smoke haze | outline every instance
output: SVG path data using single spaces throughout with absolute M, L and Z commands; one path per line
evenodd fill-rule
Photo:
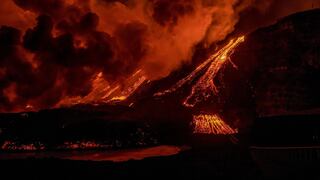
M 320 0 L 309 1 L 301 0 L 282 1 L 272 0 L 162 0 L 2 0 L 0 8 L 0 111 L 5 112 L 26 110 L 31 107 L 37 109 L 53 107 L 65 97 L 85 96 L 93 90 L 93 77 L 102 72 L 104 78 L 109 85 L 122 83 L 128 77 L 141 68 L 148 79 L 153 80 L 167 76 L 171 72 L 179 68 L 183 64 L 191 62 L 195 46 L 200 43 L 209 45 L 222 41 L 229 36 L 240 34 L 245 34 L 259 27 L 270 24 L 282 17 L 300 11 L 320 7 Z

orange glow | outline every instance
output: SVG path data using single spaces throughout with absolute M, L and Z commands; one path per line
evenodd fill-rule
M 238 133 L 237 129 L 234 129 L 232 128 L 227 124 L 217 115 L 195 115 L 197 116 L 193 116 L 193 120 L 192 124 L 194 125 L 194 129 L 193 133 L 206 134 L 220 134 L 224 135 L 231 134 L 236 134 Z
M 219 91 L 217 86 L 216 86 L 214 81 L 216 76 L 218 75 L 218 73 L 224 64 L 229 60 L 233 66 L 233 64 L 231 61 L 230 57 L 235 49 L 240 43 L 244 42 L 245 37 L 243 36 L 236 39 L 231 40 L 228 45 L 223 48 L 215 54 L 215 58 L 213 58 L 211 63 L 208 69 L 204 75 L 202 76 L 192 88 L 191 94 L 187 97 L 183 103 L 185 106 L 189 107 L 193 107 L 198 103 L 218 94 Z
M 186 84 L 194 80 L 200 73 L 206 69 L 206 73 L 200 78 L 192 88 L 190 95 L 184 100 L 183 105 L 190 107 L 194 107 L 198 103 L 211 97 L 218 94 L 218 87 L 215 86 L 214 80 L 217 75 L 219 71 L 225 63 L 229 62 L 235 67 L 236 67 L 231 61 L 230 57 L 235 49 L 240 43 L 244 42 L 245 37 L 242 36 L 235 39 L 233 39 L 224 47 L 216 53 L 209 57 L 206 61 L 201 64 L 192 72 L 186 77 L 182 79 L 177 83 L 169 89 L 162 92 L 155 93 L 155 96 L 161 96 L 170 93 L 174 92 Z
M 122 101 L 126 99 L 128 97 L 124 96 L 116 96 L 118 97 L 114 97 L 109 101 Z
M 143 83 L 147 81 L 147 77 L 146 77 L 141 69 L 137 70 L 132 76 L 125 80 L 125 82 L 121 89 L 118 87 L 115 92 L 110 93 L 110 94 L 107 99 L 107 102 L 122 101 L 126 100 L 126 99 L 134 93 Z
M 16 91 L 16 84 L 14 83 L 12 83 L 9 87 L 3 90 L 3 93 L 6 98 L 7 96 L 7 98 L 10 102 L 14 102 L 17 98 Z
M 0 13 L 0 19 L 1 25 L 6 25 L 16 27 L 20 29 L 25 30 L 36 23 L 36 20 L 35 20 L 37 16 L 36 14 L 30 11 L 21 9 L 17 6 L 16 5 L 13 0 L 1 0 Z
M 144 74 L 141 69 L 137 70 L 132 76 L 125 80 L 125 82 L 117 83 L 113 85 L 109 84 L 104 78 L 102 72 L 98 73 L 92 80 L 92 90 L 87 96 L 83 97 L 78 96 L 76 97 L 67 97 L 61 100 L 56 106 L 58 107 L 65 106 L 69 106 L 79 104 L 94 104 L 107 103 L 123 101 L 125 100 L 139 88 L 147 79 L 147 78 Z
M 88 48 L 87 42 L 85 38 L 80 36 L 76 36 L 74 40 L 74 47 L 78 49 L 84 48 L 82 49 Z
M 149 81 L 156 81 L 166 77 L 173 72 L 178 72 L 182 66 L 192 62 L 210 47 L 219 42 L 224 42 L 227 38 L 240 33 L 246 34 L 259 27 L 266 26 L 283 17 L 296 12 L 319 7 L 319 2 L 295 0 L 286 2 L 271 0 L 265 1 L 243 0 L 210 0 L 204 1 L 188 0 L 73 0 L 1 0 L 0 12 L 1 38 L 4 51 L 1 55 L 0 80 L 2 82 L 0 91 L 2 100 L 0 104 L 0 112 L 15 112 L 45 109 L 89 103 L 93 104 L 125 101 L 143 84 Z M 167 90 L 155 93 L 155 96 L 160 96 L 177 90 L 186 84 L 193 85 L 192 90 L 182 102 L 183 106 L 194 107 L 206 100 L 219 95 L 219 87 L 214 83 L 220 69 L 228 62 L 234 67 L 236 67 L 230 60 L 233 49 L 244 40 L 244 36 L 233 40 L 225 47 L 211 56 L 189 75 Z

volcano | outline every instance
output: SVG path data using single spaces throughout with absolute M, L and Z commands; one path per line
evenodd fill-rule
M 271 26 L 259 29 L 247 35 L 234 38 L 222 46 L 220 50 L 213 54 L 205 61 L 201 63 L 188 73 L 182 72 L 173 73 L 171 76 L 157 82 L 151 82 L 151 94 L 142 89 L 137 91 L 136 99 L 142 98 L 142 101 L 146 99 L 152 99 L 156 101 L 180 104 L 194 114 L 205 113 L 212 114 L 219 113 L 226 116 L 224 120 L 232 126 L 239 128 L 249 126 L 255 117 L 273 116 L 285 114 L 289 114 L 299 111 L 317 108 L 319 105 L 318 93 L 319 87 L 316 82 L 319 77 L 318 61 L 319 57 L 318 53 L 319 45 L 319 27 L 316 22 L 319 20 L 319 9 L 295 14 L 278 21 L 277 23 Z M 173 78 L 177 82 L 171 82 Z
M 291 15 L 268 27 L 262 28 L 244 36 L 235 37 L 221 44 L 219 50 L 214 51 L 200 63 L 194 62 L 172 73 L 167 77 L 159 80 L 149 81 L 140 69 L 126 80 L 128 85 L 123 91 L 117 86 L 104 86 L 102 74 L 98 73 L 94 79 L 97 88 L 85 97 L 70 98 L 60 102 L 59 107 L 36 112 L 4 113 L 0 114 L 1 132 L 1 140 L 3 149 L 13 148 L 17 140 L 23 142 L 22 144 L 38 142 L 38 146 L 32 146 L 31 149 L 69 146 L 78 139 L 85 139 L 89 147 L 100 147 L 104 145 L 90 145 L 90 140 L 97 140 L 103 144 L 108 144 L 112 147 L 126 147 L 160 143 L 165 142 L 186 142 L 193 132 L 202 132 L 207 130 L 209 134 L 230 134 L 246 132 L 256 117 L 280 115 L 318 107 L 320 103 L 319 94 L 320 86 L 316 83 L 320 76 L 319 52 L 320 44 L 319 27 L 320 9 L 316 9 Z M 86 147 L 83 142 L 78 142 L 76 147 Z M 61 146 L 65 141 L 70 141 L 67 145 Z

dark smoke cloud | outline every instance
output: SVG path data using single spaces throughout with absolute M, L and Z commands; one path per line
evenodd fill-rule
M 29 10 L 37 13 L 38 14 L 46 14 L 56 19 L 63 18 L 70 18 L 70 20 L 74 20 L 79 18 L 78 17 L 82 15 L 82 14 L 90 11 L 89 4 L 89 0 L 76 0 L 76 4 L 75 5 L 69 2 L 69 0 L 13 0 L 18 6 L 26 10 Z
M 157 79 L 165 76 L 185 63 L 189 62 L 194 52 L 194 46 L 202 42 L 209 44 L 224 40 L 231 33 L 242 34 L 250 31 L 257 27 L 268 24 L 283 16 L 299 11 L 312 8 L 312 6 L 319 6 L 319 0 L 305 2 L 301 0 L 284 1 L 268 0 L 264 1 L 256 0 L 203 0 L 199 1 L 169 0 L 3 0 L 0 12 L 0 111 L 18 111 L 23 110 L 29 105 L 38 108 L 54 107 L 63 97 L 86 96 L 92 89 L 92 78 L 102 71 L 104 77 L 110 84 L 122 82 L 139 68 L 143 69 L 150 79 Z
M 56 14 L 57 14 L 63 10 L 65 5 L 64 2 L 64 0 L 44 0 L 46 1 L 40 0 L 14 0 L 14 1 L 16 4 L 24 9 L 28 10 L 35 11 L 41 14 L 42 13 L 47 13 L 51 15 Z
M 1 74 L 1 108 L 5 111 L 9 111 L 14 108 L 23 109 L 26 104 L 35 104 L 40 107 L 47 107 L 54 106 L 64 96 L 84 96 L 90 92 L 92 87 L 92 76 L 98 72 L 104 72 L 105 78 L 111 82 L 115 81 L 130 74 L 136 69 L 136 65 L 144 54 L 143 34 L 146 28 L 143 24 L 135 23 L 126 24 L 119 28 L 113 37 L 96 29 L 99 23 L 99 17 L 95 14 L 90 12 L 85 14 L 76 21 L 71 22 L 64 19 L 59 20 L 54 18 L 49 15 L 41 15 L 37 18 L 37 22 L 36 26 L 27 30 L 24 35 L 17 29 L 10 27 L 2 26 L 0 30 L 1 54 Z M 28 62 L 27 55 L 23 55 L 22 51 L 33 55 L 32 63 Z M 55 28 L 59 31 L 58 35 L 54 37 L 53 32 Z
M 37 77 L 33 74 L 31 65 L 24 59 L 24 55 L 20 47 L 20 40 L 21 32 L 15 28 L 4 26 L 0 27 L 0 62 L 1 68 L 0 86 L 2 93 L 0 96 L 1 102 L 0 106 L 2 109 L 9 110 L 14 103 L 18 101 L 23 103 L 23 98 L 19 97 L 18 92 L 22 95 L 28 95 L 28 97 L 32 97 L 33 93 L 28 93 L 24 91 L 31 87 L 33 80 Z M 34 86 L 34 92 L 38 93 L 38 88 Z
M 119 26 L 117 30 L 114 34 L 115 38 L 114 43 L 116 50 L 115 58 L 113 60 L 109 65 L 105 66 L 104 70 L 104 74 L 106 75 L 108 80 L 116 81 L 120 77 L 126 77 L 127 72 L 131 73 L 137 68 L 142 59 L 145 55 L 147 50 L 147 46 L 145 36 L 147 28 L 144 24 L 137 22 L 130 23 Z
M 194 1 L 192 0 L 188 1 L 180 0 L 173 1 L 169 0 L 154 0 L 152 1 L 153 5 L 153 15 L 152 15 L 155 20 L 155 21 L 164 26 L 167 25 L 173 25 L 177 24 L 179 18 L 182 16 L 193 13 L 194 11 Z

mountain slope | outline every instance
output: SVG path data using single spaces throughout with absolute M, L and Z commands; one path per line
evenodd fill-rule
M 283 19 L 271 26 L 259 29 L 250 34 L 246 35 L 244 39 L 235 44 L 235 46 L 223 56 L 223 53 L 233 41 L 240 40 L 242 37 L 237 37 L 219 51 L 215 53 L 196 68 L 189 74 L 175 82 L 171 82 L 171 86 L 164 90 L 154 82 L 152 86 L 158 86 L 160 90 L 151 89 L 155 96 L 150 97 L 150 92 L 144 94 L 149 94 L 149 98 L 163 102 L 177 103 L 185 106 L 194 113 L 219 113 L 225 116 L 226 121 L 237 127 L 248 126 L 255 116 L 267 116 L 287 113 L 316 107 L 320 105 L 320 98 L 319 94 L 320 86 L 317 82 L 320 76 L 319 66 L 320 68 L 320 9 L 316 9 L 309 11 L 294 14 Z

